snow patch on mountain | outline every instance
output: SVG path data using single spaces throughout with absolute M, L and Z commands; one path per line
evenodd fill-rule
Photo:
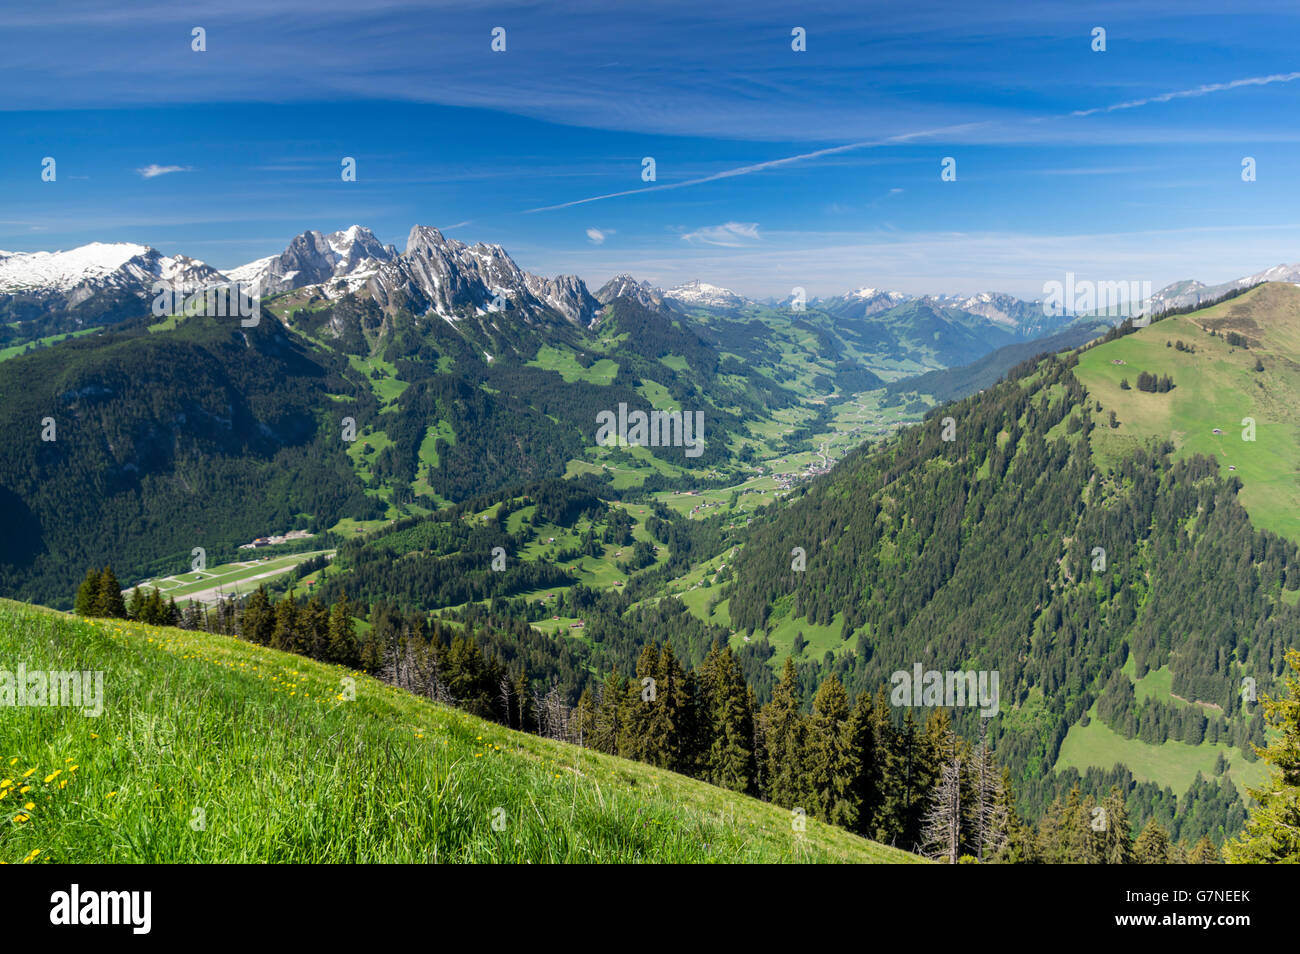
M 1144 305 L 1142 310 L 1144 314 L 1156 314 L 1164 310 L 1194 306 L 1218 298 L 1231 291 L 1252 286 L 1264 282 L 1279 282 L 1300 284 L 1300 264 L 1287 264 L 1283 263 L 1235 280 L 1214 285 L 1209 285 L 1190 279 L 1172 283 L 1155 293 Z
M 670 289 L 664 293 L 665 297 L 684 304 L 708 307 L 729 308 L 739 307 L 746 303 L 746 299 L 730 290 L 695 279 Z
M 97 242 L 65 251 L 24 253 L 0 252 L 0 292 L 11 293 L 27 291 L 69 292 L 86 285 L 125 287 L 156 281 L 183 281 L 192 278 L 211 278 L 220 274 L 201 262 L 186 256 L 167 257 L 147 246 L 130 243 L 101 243 Z

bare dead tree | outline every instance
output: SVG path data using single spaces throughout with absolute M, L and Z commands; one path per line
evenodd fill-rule
M 962 767 L 960 759 L 954 755 L 950 761 L 944 764 L 940 779 L 931 796 L 931 802 L 925 817 L 921 840 L 927 856 L 935 860 L 945 860 L 952 865 L 957 863 L 961 840 L 961 807 Z
M 538 733 L 546 737 L 559 740 L 567 740 L 568 734 L 569 711 L 564 702 L 557 683 L 553 683 L 544 695 L 538 693 L 534 689 L 534 704 L 538 720 Z
M 500 679 L 499 686 L 499 696 L 506 722 L 507 727 L 516 728 L 521 726 L 516 726 L 515 721 L 512 715 L 511 705 L 512 691 L 511 679 L 508 673 L 503 673 Z
M 426 655 L 426 660 L 420 675 L 420 687 L 423 694 L 428 698 L 443 705 L 452 706 L 456 704 L 453 696 L 441 675 L 437 654 L 430 650 Z
M 981 719 L 979 740 L 970 769 L 973 805 L 972 824 L 978 860 L 982 862 L 998 853 L 1007 839 L 1010 820 L 1003 795 L 1003 783 L 988 745 L 987 734 L 987 723 Z
M 403 688 L 404 660 L 406 653 L 406 646 L 395 637 L 385 646 L 382 660 L 378 675 L 381 680 L 389 684 Z

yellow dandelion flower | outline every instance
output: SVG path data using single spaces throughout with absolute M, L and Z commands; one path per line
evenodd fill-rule
M 37 767 L 32 767 L 25 772 L 21 777 L 23 778 L 27 778 L 33 775 L 37 771 Z
M 24 810 L 30 811 L 34 810 L 35 806 L 34 802 L 27 802 L 24 806 Z
M 24 794 L 29 791 L 30 791 L 31 787 L 30 785 L 23 787 L 19 789 L 19 794 Z
M 56 770 L 56 771 L 48 775 L 44 779 L 44 783 L 48 784 L 55 779 L 58 775 L 62 774 L 62 770 Z
M 106 795 L 107 798 L 111 798 L 117 795 L 117 791 L 112 791 Z
M 20 814 L 14 817 L 14 821 L 17 823 L 23 823 L 29 820 L 29 816 L 24 814 Z

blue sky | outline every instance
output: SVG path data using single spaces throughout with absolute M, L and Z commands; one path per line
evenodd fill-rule
M 696 277 L 752 295 L 833 294 L 864 285 L 916 292 L 1007 291 L 1033 298 L 1067 271 L 1095 280 L 1222 281 L 1300 257 L 1300 109 L 1300 5 L 1293 3 L 926 3 L 777 4 L 764 2 L 472 4 L 241 1 L 215 4 L 57 2 L 0 10 L 0 249 L 63 249 L 95 240 L 140 242 L 228 267 L 281 250 L 297 232 L 362 224 L 401 248 L 412 223 L 437 226 L 460 240 L 499 242 L 531 272 L 579 274 L 594 287 L 623 270 L 665 286 Z M 343 156 L 357 158 L 357 182 L 339 178 Z M 1247 155 L 1257 162 L 1257 181 L 1242 182 L 1240 164 Z M 57 182 L 39 179 L 45 156 L 57 159 Z M 790 49 L 794 26 L 807 30 L 807 52 Z M 644 156 L 656 158 L 657 182 L 640 179 Z M 207 52 L 191 50 L 192 28 L 206 29 Z M 1106 52 L 1091 50 L 1093 27 L 1106 28 Z M 956 159 L 956 182 L 939 178 L 943 158 Z M 506 51 L 491 51 L 491 30 L 506 29 Z

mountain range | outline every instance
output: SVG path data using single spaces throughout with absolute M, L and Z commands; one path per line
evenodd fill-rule
M 284 251 L 222 272 L 198 260 L 183 255 L 167 256 L 147 246 L 124 243 L 94 243 L 64 252 L 0 252 L 0 312 L 22 320 L 81 306 L 102 295 L 109 299 L 123 291 L 148 300 L 153 283 L 204 285 L 235 280 L 267 296 L 315 286 L 329 299 L 368 288 L 383 306 L 401 298 L 420 311 L 453 320 L 469 311 L 487 312 L 492 306 L 534 315 L 549 309 L 573 323 L 590 324 L 602 303 L 629 292 L 651 308 L 669 302 L 680 308 L 738 309 L 763 304 L 721 287 L 696 280 L 662 291 L 625 274 L 615 277 L 593 296 L 577 276 L 541 277 L 521 270 L 499 244 L 464 244 L 426 226 L 412 227 L 403 252 L 380 242 L 370 229 L 357 226 L 329 234 L 310 229 L 295 237 Z M 1015 329 L 1033 328 L 1043 314 L 1038 304 L 991 292 L 969 297 L 941 296 L 932 299 L 941 306 L 981 317 L 992 324 Z M 809 305 L 844 318 L 870 317 L 918 297 L 868 287 L 840 296 L 813 300 Z M 89 309 L 83 319 L 112 319 L 112 308 L 97 316 Z M 504 292 L 504 305 L 498 302 L 498 291 Z
M 1041 302 L 992 291 L 971 295 L 914 295 L 872 287 L 796 303 L 793 298 L 757 300 L 697 279 L 664 290 L 626 274 L 615 276 L 593 294 L 577 275 L 546 277 L 523 271 L 500 245 L 483 243 L 468 245 L 427 226 L 412 227 L 403 250 L 381 242 L 370 229 L 356 225 L 337 232 L 304 231 L 281 252 L 223 271 L 185 255 L 168 256 L 146 245 L 97 242 L 62 252 L 0 252 L 0 317 L 8 322 L 0 343 L 12 345 L 124 319 L 152 300 L 155 282 L 191 288 L 236 281 L 265 297 L 310 291 L 317 300 L 337 300 L 349 294 L 372 298 L 385 313 L 402 307 L 418 315 L 437 315 L 451 322 L 503 311 L 528 323 L 563 322 L 589 328 L 600 320 L 602 308 L 617 297 L 630 297 L 651 310 L 704 311 L 741 316 L 761 308 L 818 311 L 847 323 L 915 321 L 929 328 L 921 334 L 983 339 L 993 348 L 1057 332 L 1080 316 L 1046 314 Z M 1145 313 L 1198 305 L 1231 290 L 1269 281 L 1300 282 L 1299 265 L 1279 265 L 1233 281 L 1212 285 L 1186 279 L 1164 287 L 1142 305 Z M 940 366 L 969 355 L 965 345 L 958 344 Z

